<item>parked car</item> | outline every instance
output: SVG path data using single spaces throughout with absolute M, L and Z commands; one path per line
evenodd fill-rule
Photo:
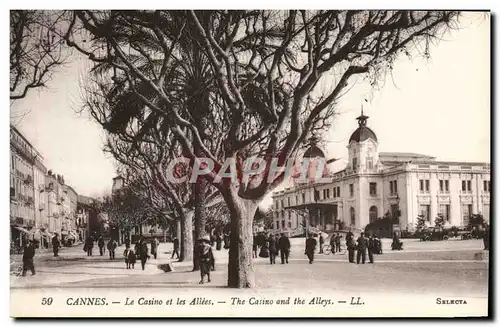
M 433 227 L 423 231 L 420 237 L 421 241 L 435 241 L 448 240 L 449 238 L 449 232 L 446 230 L 442 228 L 438 227 Z

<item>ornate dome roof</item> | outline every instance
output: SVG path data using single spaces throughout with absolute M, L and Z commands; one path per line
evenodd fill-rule
M 313 145 L 307 149 L 303 156 L 305 158 L 311 158 L 320 157 L 325 158 L 325 156 L 322 150 L 316 146 L 314 145 Z
M 354 141 L 359 143 L 366 140 L 369 138 L 373 139 L 374 141 L 378 142 L 376 135 L 370 128 L 366 127 L 366 122 L 369 117 L 364 115 L 362 110 L 361 116 L 357 117 L 359 127 L 354 131 L 349 140 L 349 144 L 350 143 Z

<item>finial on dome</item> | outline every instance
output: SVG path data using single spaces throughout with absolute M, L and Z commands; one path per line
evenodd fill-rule
M 361 115 L 355 119 L 359 120 L 358 121 L 358 125 L 361 126 L 366 126 L 366 122 L 369 117 L 364 115 L 363 109 L 363 105 L 361 105 Z

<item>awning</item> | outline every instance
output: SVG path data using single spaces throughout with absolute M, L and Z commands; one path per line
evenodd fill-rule
M 28 235 L 32 234 L 34 233 L 22 227 L 18 226 L 14 226 L 14 228 L 15 228 L 23 233 L 27 234 Z
M 288 206 L 284 207 L 285 210 L 298 210 L 315 209 L 332 208 L 338 205 L 337 203 L 305 203 L 307 204 L 303 204 Z

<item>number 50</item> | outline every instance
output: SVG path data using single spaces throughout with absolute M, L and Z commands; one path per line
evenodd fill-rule
M 51 297 L 47 297 L 49 298 L 42 298 L 41 304 L 44 305 L 48 305 L 50 306 L 53 302 L 53 298 Z

